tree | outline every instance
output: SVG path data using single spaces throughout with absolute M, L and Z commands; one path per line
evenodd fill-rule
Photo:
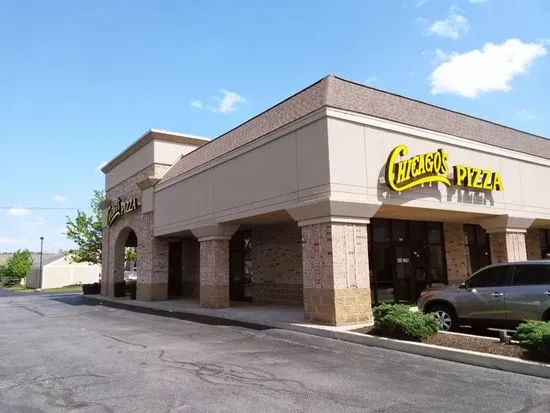
M 85 211 L 78 210 L 74 221 L 69 217 L 67 217 L 67 237 L 77 245 L 76 249 L 69 250 L 69 256 L 72 261 L 77 262 L 87 262 L 93 264 L 101 264 L 102 260 L 102 213 L 100 205 L 105 200 L 104 190 L 94 190 L 94 194 L 90 204 L 92 212 L 88 215 Z
M 126 247 L 125 250 L 125 261 L 129 261 L 133 262 L 137 261 L 137 251 L 132 247 Z
M 32 255 L 29 250 L 25 249 L 26 250 L 19 250 L 12 254 L 10 258 L 6 262 L 6 263 L 0 266 L 0 280 L 3 286 L 10 286 L 18 283 L 29 274 L 29 272 L 33 264 Z

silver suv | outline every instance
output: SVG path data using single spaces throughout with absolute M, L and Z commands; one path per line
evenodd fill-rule
M 460 325 L 468 325 L 473 327 L 513 329 L 524 320 L 537 320 L 550 321 L 550 261 L 545 259 L 540 261 L 526 261 L 495 264 L 482 268 L 469 277 L 459 286 L 445 286 L 428 288 L 422 292 L 418 301 L 419 310 L 428 313 L 435 313 L 441 330 L 455 330 Z

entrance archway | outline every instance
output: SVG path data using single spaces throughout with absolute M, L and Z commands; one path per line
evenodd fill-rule
M 138 243 L 137 235 L 133 229 L 129 227 L 124 227 L 119 233 L 115 242 L 114 255 L 114 277 L 113 281 L 114 285 L 114 296 L 117 297 L 125 296 L 126 292 L 126 281 L 137 281 L 137 265 L 138 253 L 137 249 Z

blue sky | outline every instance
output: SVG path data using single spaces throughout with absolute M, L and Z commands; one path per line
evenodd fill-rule
M 33 208 L 88 208 L 93 189 L 102 188 L 105 179 L 97 167 L 117 154 L 151 127 L 213 138 L 326 75 L 333 74 L 548 137 L 550 133 L 550 2 L 543 0 L 353 0 L 325 3 L 319 0 L 240 1 L 122 1 L 0 0 L 0 112 L 1 138 L 0 166 L 3 182 L 0 198 L 0 252 L 22 248 L 39 249 L 39 237 L 44 235 L 47 252 L 72 246 L 62 233 L 67 215 L 74 215 L 74 210 Z

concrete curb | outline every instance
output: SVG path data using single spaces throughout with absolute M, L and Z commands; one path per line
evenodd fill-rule
M 319 330 L 306 326 L 293 326 L 293 330 L 315 335 L 331 338 L 363 345 L 383 348 L 429 357 L 466 364 L 527 375 L 550 379 L 550 365 L 545 363 L 523 360 L 510 357 L 500 356 L 477 352 L 450 348 L 421 343 L 404 341 L 387 338 L 368 335 L 361 333 L 342 331 Z
M 342 330 L 321 326 L 312 326 L 295 323 L 269 322 L 257 323 L 233 319 L 229 317 L 194 313 L 190 311 L 176 311 L 154 308 L 127 303 L 105 300 L 100 296 L 82 296 L 101 305 L 143 313 L 174 318 L 213 325 L 224 325 L 239 326 L 259 330 L 264 330 L 273 328 L 294 331 L 326 338 L 330 338 L 363 345 L 388 349 L 428 357 L 516 373 L 550 379 L 550 365 L 548 364 L 489 354 L 443 347 L 427 344 L 373 336 L 355 332 Z

